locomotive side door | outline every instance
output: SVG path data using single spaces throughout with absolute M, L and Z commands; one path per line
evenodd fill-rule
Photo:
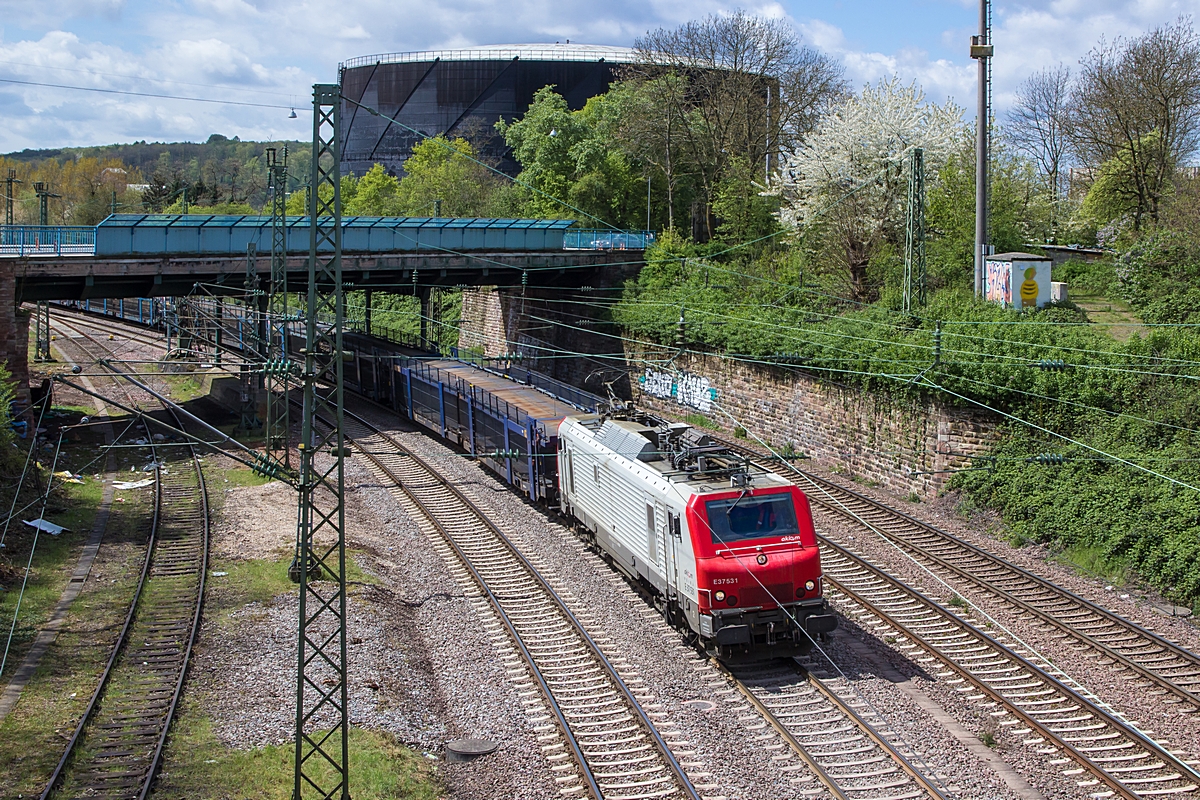
M 667 584 L 667 594 L 669 598 L 672 594 L 675 584 L 673 558 L 673 549 L 670 545 L 669 521 L 667 509 L 662 502 L 656 499 L 653 504 L 654 508 L 656 565 L 659 573 L 664 576 Z

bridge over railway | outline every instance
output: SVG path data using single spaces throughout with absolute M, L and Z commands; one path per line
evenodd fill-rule
M 59 226 L 0 226 L 0 356 L 21 388 L 27 381 L 28 318 L 17 312 L 23 302 L 188 296 L 198 289 L 209 295 L 244 295 L 250 274 L 264 290 L 271 282 L 272 216 L 121 214 L 110 216 L 95 227 Z M 608 231 L 575 229 L 573 220 L 343 216 L 342 221 L 343 279 L 348 290 L 376 291 L 417 295 L 426 309 L 432 292 L 439 287 L 496 286 L 576 287 L 619 283 L 640 268 L 645 247 L 655 238 L 650 231 Z M 288 291 L 307 290 L 310 218 L 284 217 L 283 234 Z
M 198 283 L 214 294 L 244 292 L 248 247 L 257 252 L 252 267 L 264 284 L 270 278 L 271 216 L 166 215 L 112 215 L 95 227 L 43 226 L 0 226 L 0 271 L 15 283 L 15 301 L 27 301 L 172 296 L 188 295 Z M 573 220 L 382 217 L 343 217 L 343 274 L 349 288 L 404 292 L 442 286 L 484 285 L 519 286 L 534 274 L 539 285 L 580 286 L 595 282 L 600 272 L 638 266 L 646 244 L 654 239 L 648 231 L 601 231 L 572 228 Z M 289 289 L 303 289 L 307 275 L 309 217 L 288 217 L 284 225 Z

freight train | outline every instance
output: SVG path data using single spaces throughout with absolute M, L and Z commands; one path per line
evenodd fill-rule
M 792 482 L 753 463 L 696 428 L 643 413 L 626 404 L 614 403 L 534 371 L 512 366 L 503 368 L 411 353 L 374 337 L 351 333 L 345 335 L 345 387 L 386 406 L 445 441 L 474 455 L 490 471 L 535 503 L 560 511 L 605 559 L 637 585 L 674 626 L 694 637 L 707 652 L 729 664 L 802 655 L 837 625 L 823 595 L 820 556 L 807 496 Z M 88 304 L 92 310 L 141 322 L 163 319 L 163 313 L 130 303 Z

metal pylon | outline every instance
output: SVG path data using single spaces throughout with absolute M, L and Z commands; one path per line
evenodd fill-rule
M 926 236 L 924 207 L 925 201 L 923 148 L 915 148 L 911 151 L 908 190 L 903 307 L 905 312 L 910 312 L 913 305 L 923 306 L 926 301 Z
M 349 799 L 344 492 L 343 380 L 342 339 L 345 309 L 342 279 L 342 251 L 339 132 L 340 87 L 334 83 L 314 85 L 312 168 L 313 189 L 308 207 L 310 227 L 303 385 L 304 401 L 301 437 L 297 569 L 300 584 L 294 800 L 308 797 Z M 331 386 L 318 386 L 318 378 Z
M 50 349 L 50 309 L 48 301 L 37 301 L 35 309 L 35 361 L 47 362 L 52 360 Z
M 245 296 L 244 302 L 245 320 L 243 341 L 246 349 L 240 369 L 241 417 L 239 428 L 247 432 L 261 429 L 262 424 L 258 416 L 258 391 L 260 387 L 266 347 L 261 335 L 260 291 L 257 269 L 257 246 L 253 243 L 248 243 L 246 269 L 244 284 Z
M 271 199 L 271 272 L 267 306 L 268 341 L 266 378 L 267 412 L 266 448 L 270 458 L 290 469 L 290 451 L 288 445 L 290 418 L 288 390 L 292 372 L 288 364 L 287 344 L 288 304 L 286 264 L 286 213 L 287 149 L 285 145 L 282 152 L 282 159 L 277 159 L 275 148 L 267 148 L 268 180 L 268 192 Z

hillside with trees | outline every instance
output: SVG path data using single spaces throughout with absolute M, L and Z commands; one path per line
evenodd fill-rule
M 307 182 L 311 145 L 297 142 L 246 142 L 213 133 L 205 143 L 136 143 L 50 150 L 29 150 L 0 156 L 0 179 L 14 170 L 19 181 L 14 192 L 14 220 L 19 224 L 38 224 L 38 203 L 32 184 L 42 181 L 55 196 L 49 200 L 49 222 L 62 225 L 94 225 L 110 213 L 147 213 L 182 209 L 185 189 L 188 205 L 209 208 L 208 213 L 254 213 L 266 203 L 266 171 L 264 152 L 266 147 L 289 148 L 293 190 Z

